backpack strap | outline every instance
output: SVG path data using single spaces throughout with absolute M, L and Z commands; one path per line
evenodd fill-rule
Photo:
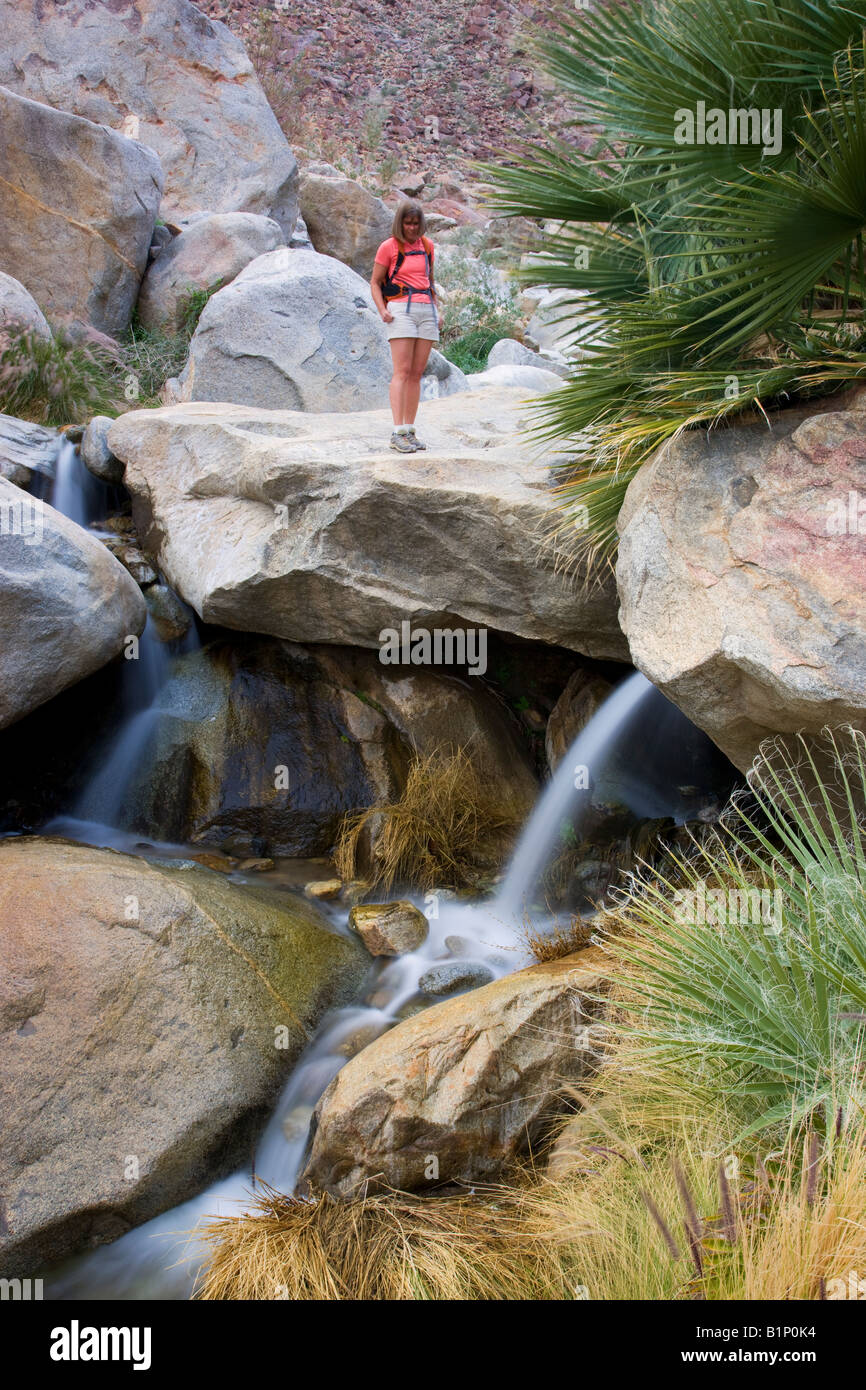
M 432 265 L 432 256 L 433 250 L 432 243 L 425 237 L 421 237 L 423 252 L 413 252 L 408 254 L 424 254 L 428 284 L 426 288 L 406 287 L 407 307 L 407 312 L 410 311 L 414 294 L 429 295 L 432 308 L 433 305 L 433 295 L 434 291 Z

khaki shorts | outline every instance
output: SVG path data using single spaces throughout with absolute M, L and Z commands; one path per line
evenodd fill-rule
M 410 307 L 405 299 L 391 300 L 386 306 L 393 316 L 393 321 L 385 324 L 388 341 L 398 338 L 419 338 L 435 342 L 439 340 L 438 320 L 435 307 L 429 299 L 413 296 Z

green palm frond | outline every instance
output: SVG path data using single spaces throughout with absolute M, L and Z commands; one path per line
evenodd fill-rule
M 616 549 L 615 518 L 627 481 L 656 448 L 688 427 L 716 425 L 738 414 L 765 411 L 787 397 L 824 391 L 864 375 L 866 280 L 862 240 L 866 213 L 866 0 L 694 0 L 688 5 L 623 0 L 564 18 L 556 37 L 540 46 L 547 68 L 581 103 L 594 144 L 590 152 L 560 143 L 533 143 L 488 173 L 491 207 L 504 215 L 543 218 L 551 231 L 543 253 L 523 259 L 519 280 L 564 291 L 559 314 L 581 356 L 572 381 L 538 403 L 538 437 L 566 442 L 571 462 L 556 484 L 566 534 L 575 537 L 576 555 L 608 560 Z M 781 143 L 776 151 L 769 126 L 756 144 L 678 144 L 678 112 L 709 109 L 781 112 Z
M 866 1006 L 866 867 L 862 807 L 866 802 L 866 737 L 850 728 L 826 731 L 814 741 L 802 737 L 764 744 L 749 776 L 752 806 L 736 797 L 721 828 L 684 854 L 670 853 L 668 871 L 638 874 L 612 915 L 617 925 L 608 942 L 612 955 L 630 965 L 622 1033 L 640 1040 L 654 1066 L 690 1067 L 696 1091 L 707 1088 L 752 1102 L 752 1117 L 736 1141 L 780 1122 L 809 1120 L 832 1132 L 838 1113 L 844 1122 L 861 1112 L 866 1091 L 863 1071 Z

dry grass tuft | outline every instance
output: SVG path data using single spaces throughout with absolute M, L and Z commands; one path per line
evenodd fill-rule
M 472 1195 L 419 1197 L 392 1191 L 349 1202 L 293 1199 L 265 1190 L 248 1216 L 215 1220 L 205 1232 L 210 1258 L 196 1297 L 206 1299 L 506 1301 L 590 1299 L 596 1301 L 699 1299 L 714 1301 L 846 1298 L 850 1273 L 866 1278 L 866 1130 L 850 1131 L 822 1147 L 813 1133 L 791 1142 L 774 1162 L 768 1145 L 754 1152 L 727 1152 L 720 1117 L 675 1114 L 670 1106 L 667 1142 L 655 1118 L 624 1133 L 588 1124 L 555 1178 L 521 1175 L 512 1186 L 481 1188 Z
M 544 963 L 565 957 L 588 946 L 591 942 L 596 925 L 595 919 L 584 919 L 575 915 L 564 923 L 556 922 L 552 928 L 541 933 L 530 919 L 524 923 L 523 942 L 526 948 L 538 963 Z
M 251 1215 L 214 1221 L 204 1236 L 212 1255 L 197 1297 L 206 1300 L 288 1299 L 293 1300 L 520 1300 L 533 1288 L 533 1297 L 555 1299 L 571 1296 L 563 1284 L 563 1270 L 557 1255 L 524 1209 L 527 1194 L 519 1187 L 469 1195 L 420 1198 L 393 1191 L 346 1203 L 325 1196 L 312 1202 L 265 1191 Z
M 344 819 L 335 854 L 336 869 L 344 881 L 363 878 L 373 887 L 391 891 L 395 884 L 426 890 L 437 887 L 474 888 L 485 871 L 501 863 L 525 814 L 526 806 L 502 803 L 490 790 L 481 771 L 465 748 L 437 750 L 426 756 L 416 755 L 410 767 L 405 788 L 399 801 L 389 805 L 372 807 Z M 360 864 L 364 832 L 382 823 L 370 865 Z

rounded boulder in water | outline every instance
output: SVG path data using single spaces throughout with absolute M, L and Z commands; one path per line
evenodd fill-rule
M 394 956 L 417 950 L 427 938 L 428 926 L 426 917 L 411 903 L 405 900 L 382 904 L 359 904 L 352 908 L 349 918 L 349 926 L 359 934 L 371 955 L 378 956 Z
M 428 995 L 440 996 L 453 994 L 460 990 L 472 989 L 491 982 L 494 978 L 493 972 L 486 966 L 477 962 L 445 962 L 432 967 L 421 975 L 418 982 L 419 988 Z

